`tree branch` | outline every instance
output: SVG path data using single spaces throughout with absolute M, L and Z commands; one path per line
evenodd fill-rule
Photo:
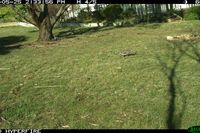
M 32 4 L 27 7 L 27 8 L 34 22 L 35 22 L 38 28 L 40 25 L 39 17 L 42 12 L 39 12 L 39 14 L 36 13 L 36 9 L 34 4 Z
M 52 20 L 51 21 L 52 26 L 56 25 L 55 24 L 64 13 L 70 6 L 71 5 L 61 5 L 61 6 L 57 13 L 56 14 L 55 18 Z
M 18 11 L 13 4 L 12 7 L 13 9 L 17 14 L 18 15 L 26 21 L 36 26 L 37 28 L 37 25 L 34 21 L 23 14 Z
M 38 12 L 43 12 L 44 10 L 45 9 L 40 6 L 43 4 L 34 4 L 34 5 Z

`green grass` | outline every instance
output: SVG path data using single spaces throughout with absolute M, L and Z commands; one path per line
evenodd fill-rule
M 197 21 L 178 23 L 140 25 L 135 27 L 107 29 L 96 32 L 89 32 L 79 35 L 62 37 L 59 41 L 55 42 L 58 45 L 53 44 L 40 47 L 29 46 L 30 43 L 37 39 L 37 30 L 30 28 L 21 28 L 17 27 L 5 28 L 0 28 L 0 44 L 2 45 L 1 40 L 9 44 L 9 40 L 3 38 L 10 36 L 24 36 L 26 39 L 13 43 L 20 46 L 16 48 L 2 47 L 0 54 L 0 85 L 0 116 L 6 120 L 0 120 L 0 128 L 63 128 L 66 124 L 71 128 L 167 128 L 168 106 L 170 98 L 169 87 L 169 81 L 164 72 L 169 74 L 171 69 L 173 69 L 174 59 L 182 53 L 176 49 L 180 46 L 185 48 L 189 44 L 182 42 L 175 44 L 166 41 L 166 36 L 171 35 L 177 35 L 194 32 L 199 34 L 200 28 L 200 23 Z M 182 56 L 176 69 L 176 77 L 172 77 L 175 83 L 176 94 L 175 115 L 174 120 L 177 128 L 186 128 L 200 124 L 200 113 L 199 109 L 200 101 L 200 65 L 198 61 L 198 57 L 191 47 L 187 51 L 194 59 L 186 54 Z M 121 57 L 118 53 L 125 49 L 131 49 L 137 52 L 136 56 L 125 57 Z M 55 29 L 55 35 L 58 35 L 60 31 L 64 32 L 66 29 Z M 199 42 L 195 45 L 196 50 L 200 50 Z M 161 62 L 170 68 L 167 69 Z M 183 116 L 178 117 L 181 112 Z

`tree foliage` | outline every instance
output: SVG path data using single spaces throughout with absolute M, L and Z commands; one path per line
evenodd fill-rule
M 77 20 L 80 22 L 91 22 L 92 20 L 92 13 L 90 12 L 88 12 L 88 7 L 86 8 L 81 9 L 79 13 L 78 12 Z
M 129 8 L 125 10 L 125 12 L 124 10 L 122 14 L 123 18 L 128 19 L 135 17 L 136 13 L 136 10 L 133 8 Z
M 103 14 L 105 18 L 108 22 L 113 22 L 121 17 L 121 12 L 122 14 L 123 10 L 120 5 L 119 5 L 113 4 L 115 5 L 109 5 L 104 8 L 103 13 Z
M 10 6 L 5 5 L 1 5 L 0 8 L 0 22 L 11 22 L 16 21 L 17 18 L 15 16 L 17 15 L 15 13 Z
M 93 21 L 98 23 L 99 26 L 99 22 L 100 22 L 105 19 L 103 16 L 103 8 L 98 5 L 95 5 L 94 7 L 95 11 L 92 12 L 92 19 Z

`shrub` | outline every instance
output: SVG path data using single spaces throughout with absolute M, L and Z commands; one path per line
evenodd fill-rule
M 159 23 L 166 22 L 169 15 L 166 13 L 153 13 L 149 14 L 147 14 L 149 15 L 144 17 L 146 18 L 142 21 L 146 22 L 155 23 Z
M 4 6 L 0 6 L 0 22 L 14 22 L 18 21 L 23 22 L 26 21 L 18 15 L 16 13 L 12 8 L 11 6 L 7 5 L 2 5 Z M 16 10 L 22 14 L 27 15 L 27 11 L 24 5 L 14 5 L 16 6 Z
M 77 19 L 79 22 L 87 22 L 85 23 L 90 22 L 92 21 L 92 13 L 87 11 L 86 12 L 87 8 L 83 8 L 83 10 L 82 8 L 78 14 Z
M 185 15 L 184 19 L 187 20 L 199 20 L 199 15 L 195 13 L 190 13 L 186 15 Z
M 102 21 L 103 19 L 104 21 L 104 19 L 103 15 L 102 10 L 96 10 L 92 12 L 92 19 L 94 22 L 98 22 L 98 23 Z
M 135 9 L 131 8 L 129 8 L 122 13 L 122 17 L 125 19 L 129 19 L 135 17 L 136 13 Z
M 15 12 L 12 10 L 10 6 L 2 6 L 4 7 L 0 7 L 0 22 L 11 22 L 16 21 L 15 15 L 16 16 Z
M 133 19 L 127 19 L 123 21 L 122 26 L 128 27 L 129 26 L 133 26 L 138 23 L 137 22 L 136 20 L 135 22 L 135 18 Z
M 103 11 L 103 15 L 107 21 L 109 23 L 113 23 L 115 20 L 120 19 L 121 15 L 121 14 L 123 11 L 123 10 L 120 5 L 115 5 L 117 4 L 113 5 L 109 5 L 105 7 Z
M 172 14 L 173 13 L 174 13 L 178 15 L 183 18 L 184 16 L 184 10 L 182 9 L 180 10 L 173 10 Z
M 67 19 L 64 21 L 68 23 L 73 22 L 77 22 L 77 18 L 76 17 L 72 17 Z
M 200 18 L 200 6 L 194 6 L 196 7 L 192 7 L 186 10 L 185 9 L 184 15 L 184 19 L 187 20 L 199 20 Z
M 104 20 L 105 19 L 103 15 L 103 8 L 96 4 L 94 7 L 95 11 L 92 12 L 92 19 L 94 22 L 98 22 L 98 23 Z

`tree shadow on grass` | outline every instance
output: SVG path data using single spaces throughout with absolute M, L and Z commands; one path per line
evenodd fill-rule
M 65 31 L 60 32 L 55 36 L 60 37 L 71 38 L 75 37 L 79 35 L 88 34 L 92 34 L 92 33 L 104 31 L 113 29 L 116 27 L 111 26 L 113 27 L 95 27 L 83 28 L 73 29 Z
M 31 33 L 39 32 L 38 29 L 33 29 L 35 30 L 28 31 Z
M 169 101 L 166 118 L 166 124 L 169 130 L 170 129 L 176 129 L 181 127 L 182 122 L 182 118 L 186 109 L 187 103 L 187 99 L 181 87 L 181 85 L 176 73 L 178 73 L 176 71 L 180 62 L 182 58 L 186 53 L 189 49 L 189 45 L 183 45 L 182 42 L 173 42 L 166 45 L 167 47 L 167 54 L 169 54 L 162 57 L 157 55 L 156 57 L 160 64 L 163 72 L 165 75 L 168 81 L 169 86 L 168 84 Z M 176 102 L 176 98 L 178 95 L 181 99 L 182 105 L 181 103 L 181 108 L 179 111 L 176 109 L 176 105 L 178 105 Z M 165 60 L 161 58 L 165 58 L 168 57 L 169 57 L 169 59 Z
M 190 50 L 186 51 L 183 50 L 185 49 L 180 49 L 180 48 L 178 49 L 182 52 L 186 52 L 184 53 L 190 58 L 198 62 L 199 64 L 200 62 L 200 45 L 199 41 L 189 41 L 191 42 L 187 42 L 188 46 L 189 46 Z
M 28 39 L 24 36 L 9 36 L 7 37 L 0 37 L 0 55 L 4 55 L 9 53 L 13 50 L 15 49 L 19 49 L 22 45 L 21 42 L 25 41 Z
M 144 24 L 140 24 L 136 25 L 136 27 L 140 27 L 150 29 L 155 29 L 160 28 L 163 23 L 142 23 Z
M 169 96 L 170 96 L 168 108 L 166 118 L 166 124 L 169 129 L 173 129 L 180 128 L 182 123 L 182 118 L 185 112 L 187 105 L 187 99 L 184 92 L 181 87 L 181 85 L 176 73 L 178 73 L 176 71 L 181 60 L 183 56 L 189 57 L 189 58 L 194 60 L 198 63 L 200 63 L 200 44 L 197 39 L 193 41 L 173 41 L 166 45 L 167 47 L 167 55 L 163 56 L 164 57 L 158 56 L 157 57 L 157 58 L 160 64 L 163 71 L 163 72 L 167 78 L 169 84 L 168 88 Z M 176 97 L 179 96 L 180 96 L 182 102 L 180 111 L 177 111 L 176 108 L 177 103 L 176 102 Z M 171 57 L 170 58 L 166 60 L 162 59 L 167 57 Z
M 131 26 L 122 25 L 124 26 L 110 26 L 96 27 L 80 28 L 75 28 L 67 29 L 66 31 L 62 31 L 56 34 L 58 35 L 55 36 L 60 37 L 71 38 L 75 37 L 79 35 L 87 34 L 91 34 L 97 32 L 105 31 L 114 29 L 121 28 L 134 27 L 134 25 L 129 25 Z M 137 27 L 141 27 L 145 28 L 156 29 L 160 27 L 161 25 L 161 23 L 149 24 L 146 23 L 144 24 L 137 25 Z

